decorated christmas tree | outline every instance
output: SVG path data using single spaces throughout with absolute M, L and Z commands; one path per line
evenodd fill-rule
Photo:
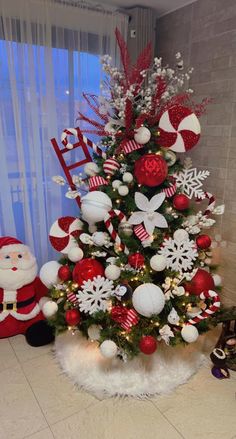
M 216 207 L 214 196 L 202 188 L 210 172 L 194 168 L 190 158 L 183 158 L 197 143 L 200 137 L 199 117 L 204 113 L 208 99 L 196 105 L 192 99 L 192 90 L 187 87 L 192 69 L 185 70 L 181 55 L 177 52 L 174 69 L 163 65 L 160 58 L 151 59 L 151 45 L 147 46 L 140 55 L 135 65 L 131 65 L 127 48 L 118 30 L 117 39 L 120 49 L 123 67 L 122 72 L 112 65 L 112 59 L 107 55 L 102 58 L 104 76 L 101 86 L 101 96 L 84 95 L 88 105 L 94 112 L 94 120 L 79 113 L 78 128 L 66 129 L 61 136 L 64 151 L 76 147 L 69 140 L 69 135 L 76 135 L 78 144 L 92 148 L 94 154 L 91 162 L 87 151 L 84 171 L 71 177 L 64 162 L 60 160 L 67 177 L 55 176 L 54 181 L 62 185 L 68 183 L 70 187 L 65 196 L 75 199 L 80 209 L 79 218 L 69 217 L 60 218 L 51 226 L 50 239 L 52 246 L 63 254 L 59 262 L 46 264 L 41 273 L 42 278 L 47 277 L 51 268 L 56 269 L 56 275 L 51 283 L 50 296 L 53 302 L 47 302 L 44 310 L 57 333 L 70 330 L 72 334 L 78 330 L 90 341 L 96 340 L 97 348 L 105 358 L 118 357 L 125 362 L 142 353 L 149 355 L 158 350 L 161 343 L 171 346 L 195 342 L 200 334 L 208 330 L 214 323 L 214 318 L 220 307 L 219 293 L 221 281 L 220 276 L 215 274 L 212 260 L 211 239 L 207 231 L 215 222 L 215 215 L 223 214 L 223 206 Z M 100 141 L 96 144 L 86 138 L 88 134 L 100 136 Z M 58 146 L 54 138 L 53 143 L 59 157 Z

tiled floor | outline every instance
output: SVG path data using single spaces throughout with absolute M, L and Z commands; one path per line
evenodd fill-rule
M 0 439 L 119 439 L 123 438 L 132 439 L 236 439 L 236 373 L 232 373 L 231 380 L 218 381 L 211 376 L 209 366 L 205 366 L 185 385 L 179 387 L 175 393 L 146 401 L 132 400 L 118 400 L 112 399 L 101 401 L 90 395 L 76 390 L 67 377 L 62 374 L 52 355 L 50 346 L 45 348 L 32 348 L 27 345 L 23 336 L 19 336 L 6 340 L 0 340 Z

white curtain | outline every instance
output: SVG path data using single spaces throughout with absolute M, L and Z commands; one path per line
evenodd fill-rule
M 49 139 L 55 136 L 58 140 L 64 128 L 75 126 L 78 109 L 87 110 L 82 99 L 82 92 L 93 92 L 98 95 L 101 72 L 99 59 L 102 54 L 109 53 L 117 60 L 117 49 L 114 32 L 117 26 L 126 39 L 127 29 L 127 16 L 110 9 L 96 8 L 76 2 L 69 3 L 52 0 L 0 0 L 0 140 L 0 163 L 1 173 L 0 206 L 0 235 L 14 235 L 29 245 L 34 252 L 40 264 L 55 256 L 48 241 L 48 233 L 51 225 L 57 218 L 67 215 L 79 215 L 75 201 L 65 199 L 63 190 L 52 182 L 51 177 L 62 173 Z

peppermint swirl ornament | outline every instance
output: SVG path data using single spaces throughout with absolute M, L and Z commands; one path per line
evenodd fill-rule
M 51 244 L 53 248 L 62 253 L 67 254 L 70 248 L 77 245 L 76 239 L 81 233 L 83 227 L 83 223 L 78 219 L 74 217 L 66 216 L 67 217 L 62 217 L 56 220 L 52 225 L 50 229 L 49 235 L 49 239 Z

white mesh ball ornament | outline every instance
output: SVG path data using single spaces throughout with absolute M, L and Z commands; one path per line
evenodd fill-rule
M 67 254 L 70 248 L 77 245 L 76 239 L 79 235 L 83 227 L 83 223 L 78 219 L 74 217 L 66 216 L 67 217 L 62 217 L 55 221 L 50 228 L 49 237 L 50 242 L 53 248 L 62 253 Z
M 199 140 L 200 136 L 201 129 L 199 121 L 196 115 L 188 108 L 178 105 L 176 105 L 164 112 L 161 117 L 159 123 L 159 132 L 160 134 L 157 140 L 160 145 L 169 149 L 176 152 L 183 153 L 193 148 Z

